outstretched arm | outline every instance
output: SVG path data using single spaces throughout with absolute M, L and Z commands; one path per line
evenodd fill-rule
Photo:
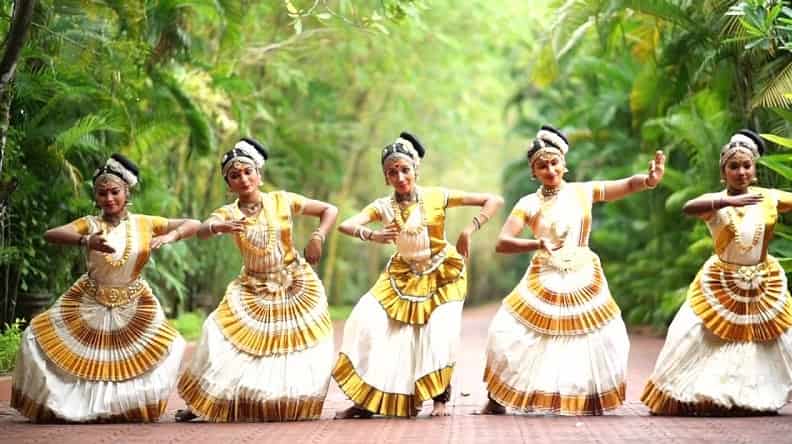
M 716 194 L 706 194 L 686 202 L 682 208 L 682 212 L 687 215 L 698 217 L 705 220 L 710 218 L 714 212 L 722 208 L 729 206 L 737 207 L 756 204 L 762 201 L 763 197 L 761 194 L 757 193 L 746 194 L 736 195 L 733 196 Z
M 201 225 L 200 221 L 193 219 L 168 219 L 168 223 L 166 233 L 156 236 L 151 240 L 150 247 L 152 249 L 158 249 L 163 245 L 192 237 L 197 233 Z
M 338 209 L 334 206 L 326 202 L 309 199 L 304 203 L 302 212 L 306 215 L 318 217 L 320 220 L 320 226 L 312 233 L 311 238 L 305 249 L 304 254 L 307 261 L 312 265 L 317 264 L 322 254 L 322 246 L 327 234 L 337 219 Z
M 617 200 L 639 191 L 654 188 L 660 183 L 664 174 L 665 166 L 665 156 L 662 151 L 657 150 L 654 159 L 649 162 L 648 174 L 636 174 L 627 178 L 602 182 L 604 187 L 604 201 L 610 201 Z
M 470 240 L 472 233 L 478 230 L 492 218 L 499 208 L 503 206 L 504 201 L 502 197 L 493 194 L 485 193 L 461 193 L 458 197 L 459 205 L 468 206 L 480 206 L 482 209 L 479 215 L 475 216 L 460 234 L 456 244 L 456 248 L 459 253 L 465 257 L 468 257 L 470 252 Z

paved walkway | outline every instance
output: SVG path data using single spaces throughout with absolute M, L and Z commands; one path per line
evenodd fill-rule
M 88 425 L 32 425 L 8 408 L 8 402 L 0 403 L 0 443 L 80 443 L 166 443 L 187 442 L 193 444 L 221 442 L 226 443 L 410 443 L 414 442 L 485 443 L 535 442 L 540 443 L 734 443 L 754 444 L 765 443 L 792 443 L 792 407 L 785 408 L 780 416 L 748 418 L 669 418 L 648 416 L 646 408 L 637 400 L 662 344 L 661 339 L 633 334 L 627 389 L 628 403 L 611 414 L 600 417 L 566 417 L 511 415 L 498 417 L 473 415 L 484 403 L 486 395 L 481 378 L 487 327 L 498 306 L 491 305 L 467 310 L 464 317 L 462 350 L 453 381 L 452 416 L 444 418 L 427 418 L 431 403 L 426 403 L 422 414 L 416 419 L 331 420 L 335 411 L 346 407 L 350 404 L 332 382 L 321 421 L 295 423 L 210 424 L 206 423 L 177 424 L 173 420 L 173 411 L 184 405 L 177 395 L 172 396 L 167 417 L 159 424 Z M 336 326 L 336 344 L 340 342 L 341 324 Z

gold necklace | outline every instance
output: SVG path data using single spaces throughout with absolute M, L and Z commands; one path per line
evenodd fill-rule
M 402 211 L 397 202 L 395 196 L 391 196 L 391 204 L 394 214 L 394 221 L 400 232 L 404 232 L 410 234 L 420 234 L 428 224 L 422 193 L 417 193 L 417 201 L 418 209 L 421 213 L 421 223 L 415 227 L 406 227 L 406 222 L 402 214 Z
M 245 250 L 256 256 L 264 256 L 276 250 L 277 242 L 276 231 L 268 222 L 270 215 L 267 210 L 268 206 L 264 204 L 264 195 L 259 203 L 261 207 L 259 214 L 252 218 L 246 218 L 247 224 L 246 230 L 241 232 L 237 233 L 240 243 Z M 239 208 L 239 201 L 236 206 Z
M 754 233 L 750 244 L 746 244 L 743 240 L 742 235 L 738 228 L 736 220 L 737 216 L 739 216 L 742 222 L 744 215 L 739 213 L 734 207 L 728 207 L 726 211 L 728 222 L 728 226 L 734 235 L 734 238 L 738 248 L 743 253 L 747 253 L 757 246 L 761 240 L 763 224 L 759 223 L 756 223 Z
M 121 258 L 116 260 L 111 254 L 106 253 L 103 255 L 106 262 L 112 267 L 119 268 L 125 265 L 131 254 L 132 242 L 131 217 L 127 214 L 125 221 L 125 247 Z M 103 228 L 103 233 L 106 233 L 110 231 Z M 102 221 L 105 226 L 110 225 L 106 222 Z

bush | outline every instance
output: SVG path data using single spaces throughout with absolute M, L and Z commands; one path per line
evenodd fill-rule
M 194 312 L 188 312 L 184 313 L 177 318 L 171 320 L 172 325 L 176 328 L 186 341 L 193 341 L 199 339 L 202 332 L 202 327 L 206 316 L 203 312 L 198 311 Z
M 14 369 L 16 356 L 20 346 L 22 335 L 22 326 L 24 322 L 22 319 L 17 319 L 10 325 L 6 323 L 3 331 L 0 335 L 0 373 L 7 373 Z

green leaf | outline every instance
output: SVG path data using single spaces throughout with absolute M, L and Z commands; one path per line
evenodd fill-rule
M 792 148 L 792 138 L 788 138 L 767 133 L 761 133 L 761 137 L 780 146 L 788 148 Z

